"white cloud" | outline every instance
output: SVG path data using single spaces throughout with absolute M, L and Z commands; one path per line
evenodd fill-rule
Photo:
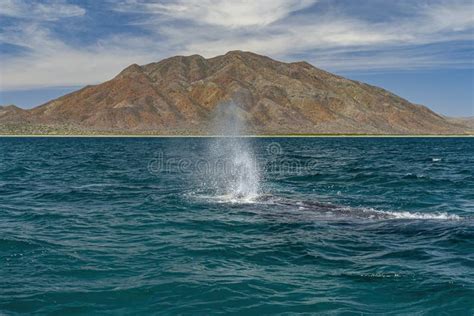
M 54 35 L 43 22 L 24 20 L 13 28 L 4 30 L 0 34 L 0 43 L 7 43 L 25 48 L 27 52 L 21 55 L 8 56 L 0 60 L 0 87 L 5 90 L 39 86 L 56 86 L 93 84 L 109 79 L 129 64 L 153 62 L 175 54 L 199 54 L 210 57 L 237 49 L 250 51 L 289 61 L 297 55 L 319 67 L 334 71 L 434 68 L 439 67 L 463 67 L 472 62 L 472 56 L 450 59 L 442 52 L 431 50 L 416 50 L 422 45 L 433 45 L 458 41 L 472 42 L 474 38 L 474 26 L 472 2 L 463 0 L 414 1 L 406 8 L 411 14 L 378 21 L 351 16 L 350 12 L 336 11 L 323 12 L 316 10 L 295 16 L 291 14 L 316 2 L 308 0 L 286 1 L 243 1 L 237 2 L 210 0 L 179 0 L 173 3 L 168 2 L 128 0 L 112 8 L 141 13 L 139 23 L 132 26 L 144 29 L 142 35 L 124 35 L 120 33 L 110 37 L 98 39 L 95 43 L 81 47 L 66 44 Z M 43 20 L 51 20 L 69 16 L 80 15 L 81 10 L 64 2 L 49 2 L 50 9 L 44 9 Z M 25 9 L 18 9 L 17 5 L 26 6 L 26 1 L 6 1 L 0 10 L 0 14 L 15 16 L 26 16 Z M 66 6 L 55 15 L 51 12 L 54 6 Z M 30 3 L 31 12 L 40 10 Z
M 150 62 L 154 60 L 154 55 L 141 45 L 148 47 L 152 44 L 145 39 L 120 37 L 116 38 L 111 38 L 96 45 L 84 48 L 70 47 L 52 36 L 50 32 L 42 26 L 34 25 L 18 25 L 23 32 L 9 32 L 10 36 L 4 36 L 3 41 L 30 49 L 28 53 L 0 61 L 0 87 L 4 90 L 11 90 L 37 87 L 79 85 L 93 84 L 110 79 L 120 70 L 133 63 Z M 128 48 L 135 47 L 134 51 Z
M 424 7 L 424 13 L 428 21 L 433 22 L 428 25 L 437 30 L 455 31 L 455 32 L 468 30 L 474 26 L 474 2 L 471 0 L 467 1 L 452 2 L 446 1 L 440 3 Z
M 51 21 L 57 20 L 61 18 L 80 16 L 84 15 L 87 12 L 82 8 L 76 5 L 68 4 L 60 0 L 43 2 L 42 4 L 35 1 L 17 0 L 1 0 L 0 9 L 0 15 L 18 18 L 34 20 Z
M 172 3 L 164 3 L 161 1 L 153 1 L 147 0 L 138 1 L 128 1 L 117 8 L 120 10 L 132 10 L 155 14 L 165 15 L 173 18 L 193 21 L 199 23 L 215 25 L 234 28 L 238 27 L 257 26 L 265 26 L 281 19 L 287 16 L 291 13 L 307 7 L 317 2 L 317 0 L 243 0 L 178 0 Z
M 384 49 L 390 51 L 396 48 L 463 40 L 472 41 L 474 37 L 472 30 L 474 26 L 474 22 L 467 18 L 450 18 L 454 16 L 465 17 L 464 12 L 469 12 L 470 7 L 461 5 L 444 7 L 440 5 L 432 7 L 424 7 L 414 16 L 379 22 L 371 22 L 340 14 L 328 13 L 320 14 L 316 13 L 308 16 L 295 19 L 288 19 L 250 32 L 225 28 L 184 26 L 179 29 L 173 27 L 154 25 L 149 26 L 150 31 L 154 29 L 166 36 L 175 47 L 180 47 L 185 54 L 198 53 L 208 57 L 224 53 L 229 50 L 241 49 L 282 58 L 291 55 L 306 53 L 307 57 L 327 55 L 322 59 L 327 61 L 332 58 L 333 62 L 328 63 L 318 62 L 319 66 L 333 68 L 338 62 L 345 67 L 359 69 L 365 65 L 369 67 L 383 66 L 383 60 L 373 62 L 367 58 L 368 63 L 362 63 L 363 59 L 355 58 L 352 65 L 335 53 L 342 48 L 345 52 L 372 51 L 376 52 Z M 395 65 L 403 68 L 402 56 L 397 56 Z M 419 60 L 419 56 L 406 56 L 407 61 Z M 385 62 L 388 69 L 393 59 L 387 58 Z M 445 16 L 444 11 L 449 11 L 451 15 Z M 433 65 L 440 59 L 432 59 Z M 430 56 L 423 56 L 424 61 Z M 462 25 L 463 32 L 458 28 Z M 414 66 L 411 61 L 410 67 Z M 335 67 L 339 69 L 344 67 Z

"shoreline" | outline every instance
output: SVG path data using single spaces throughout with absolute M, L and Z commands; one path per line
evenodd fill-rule
M 292 134 L 248 135 L 239 135 L 235 136 L 229 135 L 157 135 L 135 134 L 64 134 L 0 134 L 0 138 L 82 138 L 220 138 L 224 137 L 265 138 L 467 138 L 474 137 L 474 134 L 408 134 L 404 135 L 392 134 Z

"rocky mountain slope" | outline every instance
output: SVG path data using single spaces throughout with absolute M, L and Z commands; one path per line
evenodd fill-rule
M 206 59 L 198 55 L 173 57 L 158 62 L 140 66 L 135 64 L 128 67 L 111 80 L 94 86 L 89 86 L 29 110 L 23 110 L 12 106 L 0 108 L 0 129 L 14 132 L 19 130 L 45 134 L 45 128 L 49 131 L 78 133 L 183 134 L 212 134 L 216 109 L 220 107 L 235 107 L 237 113 L 246 123 L 246 132 L 254 134 L 298 134 L 331 133 L 394 134 L 438 134 L 471 133 L 472 129 L 458 122 L 452 122 L 423 106 L 413 104 L 383 89 L 343 78 L 316 68 L 306 62 L 284 63 L 251 52 L 233 51 L 224 55 Z
M 469 116 L 471 117 L 446 117 L 447 120 L 452 123 L 455 124 L 466 126 L 472 130 L 474 130 L 474 116 Z

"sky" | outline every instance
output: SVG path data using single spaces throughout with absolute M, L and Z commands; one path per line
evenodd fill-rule
M 112 78 L 124 68 L 133 63 L 144 64 L 157 61 L 170 56 L 199 54 L 205 57 L 212 57 L 233 50 L 250 51 L 288 62 L 304 60 L 319 68 L 350 78 L 385 88 L 415 103 L 425 105 L 441 114 L 452 116 L 474 116 L 474 0 L 302 0 L 128 0 L 0 0 L 0 104 L 15 104 L 20 107 L 29 108 L 89 84 L 96 84 Z

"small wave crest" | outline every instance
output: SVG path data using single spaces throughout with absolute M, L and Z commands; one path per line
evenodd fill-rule
M 345 206 L 340 206 L 332 204 L 307 201 L 302 203 L 297 204 L 298 208 L 317 212 L 335 218 L 354 218 L 374 220 L 401 220 L 405 219 L 410 220 L 459 220 L 464 219 L 460 216 L 455 214 L 449 214 L 446 212 L 431 213 L 402 211 L 393 211 L 379 210 L 372 208 L 360 208 Z
M 406 219 L 429 220 L 460 220 L 463 218 L 455 214 L 449 214 L 445 212 L 439 213 L 423 213 L 419 212 L 399 211 L 386 211 L 371 209 L 362 209 L 362 211 L 368 213 L 370 219 L 372 215 L 374 218 L 391 219 Z
M 258 195 L 252 195 L 246 194 L 248 195 L 230 194 L 224 194 L 222 195 L 211 196 L 205 195 L 198 196 L 198 197 L 206 199 L 206 200 L 225 204 L 225 203 L 234 204 L 253 204 L 258 203 Z
M 227 204 L 243 204 L 241 205 L 250 204 L 273 204 L 279 200 L 269 195 L 261 194 L 248 194 L 242 195 L 233 193 L 225 194 L 220 194 L 213 195 L 202 193 L 197 192 L 193 192 L 186 195 L 190 198 L 201 200 L 212 203 Z

